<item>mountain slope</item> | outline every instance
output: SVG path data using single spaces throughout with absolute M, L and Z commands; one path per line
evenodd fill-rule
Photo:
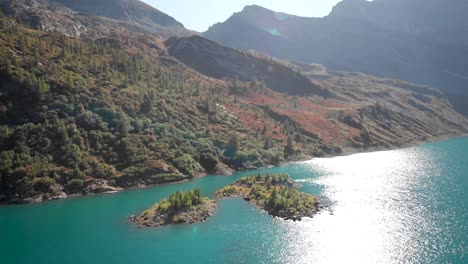
M 361 74 L 342 72 L 328 72 L 325 67 L 318 65 L 294 65 L 263 55 L 227 48 L 199 36 L 194 36 L 186 38 L 172 39 L 166 41 L 169 54 L 202 73 L 215 78 L 231 78 L 250 82 L 254 81 L 261 82 L 267 87 L 272 88 L 272 92 L 257 91 L 258 85 L 247 90 L 231 87 L 231 93 L 235 94 L 237 100 L 266 109 L 267 115 L 290 120 L 304 134 L 319 138 L 328 143 L 357 148 L 400 147 L 410 142 L 432 138 L 437 134 L 450 134 L 456 131 L 465 129 L 466 121 L 463 117 L 455 112 L 443 93 L 436 89 L 393 79 L 384 79 Z M 276 92 L 287 93 L 286 98 Z
M 183 25 L 170 16 L 138 0 L 101 0 L 97 1 L 93 0 L 54 0 L 54 1 L 62 4 L 76 11 L 91 15 L 107 17 L 118 20 L 131 21 L 137 21 L 141 23 L 154 23 L 163 26 L 176 26 L 183 27 Z
M 344 0 L 336 5 L 328 17 L 320 18 L 305 18 L 279 13 L 257 6 L 248 6 L 241 12 L 235 14 L 225 22 L 214 25 L 203 35 L 226 46 L 248 50 L 252 49 L 285 59 L 310 63 L 320 63 L 333 70 L 356 71 L 381 76 L 396 78 L 442 88 L 452 96 L 468 95 L 468 66 L 463 55 L 468 53 L 468 38 L 465 33 L 468 26 L 468 20 L 465 15 L 468 10 L 468 2 L 459 0 L 447 2 L 440 0 L 423 1 L 419 0 L 396 1 L 392 0 L 378 0 L 370 2 L 363 0 Z
M 319 65 L 294 65 L 262 55 L 225 48 L 201 37 L 165 38 L 167 31 L 147 30 L 134 23 L 80 14 L 62 6 L 51 6 L 35 0 L 17 0 L 7 5 L 0 5 L 0 9 L 5 16 L 0 15 L 0 201 L 27 202 L 64 198 L 71 195 L 111 192 L 126 188 L 181 181 L 211 173 L 225 173 L 232 169 L 247 169 L 300 159 L 374 149 L 400 147 L 411 143 L 464 133 L 468 130 L 467 120 L 456 113 L 439 90 L 390 79 L 383 79 L 355 73 L 329 72 Z M 209 68 L 204 59 L 214 62 L 219 71 Z M 249 70 L 253 64 L 256 70 Z
M 58 31 L 70 36 L 80 36 L 89 32 L 93 34 L 99 33 L 107 31 L 111 28 L 122 31 L 128 30 L 145 31 L 149 31 L 154 32 L 164 38 L 168 38 L 174 36 L 184 36 L 193 35 L 194 33 L 184 28 L 182 24 L 166 14 L 138 0 L 104 0 L 100 1 L 82 0 L 5 0 L 0 2 L 0 7 L 5 14 L 13 18 L 23 24 L 27 24 L 36 29 L 48 31 Z M 121 24 L 120 28 L 115 25 Z
M 271 58 L 263 58 L 253 54 L 243 52 L 222 46 L 205 38 L 198 36 L 193 36 L 189 38 L 173 38 L 166 41 L 166 45 L 170 54 L 191 67 L 208 76 L 216 78 L 227 78 L 236 79 L 246 82 L 263 82 L 268 87 L 276 91 L 286 93 L 292 95 L 299 95 L 314 94 L 324 96 L 329 96 L 328 92 L 318 84 L 314 82 L 300 72 L 280 63 L 280 62 Z

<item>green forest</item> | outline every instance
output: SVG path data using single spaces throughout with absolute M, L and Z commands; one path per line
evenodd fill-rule
M 277 124 L 279 134 L 288 140 L 272 139 L 273 133 L 265 128 L 246 128 L 240 120 L 223 109 L 220 105 L 231 105 L 256 113 L 259 119 L 271 118 L 248 105 L 240 103 L 232 93 L 243 86 L 239 81 L 223 82 L 210 79 L 198 74 L 169 58 L 139 51 L 148 48 L 146 44 L 132 37 L 122 38 L 118 42 L 112 38 L 71 38 L 58 33 L 36 31 L 20 25 L 8 18 L 1 17 L 0 25 L 0 200 L 16 201 L 40 195 L 45 199 L 52 199 L 60 193 L 73 194 L 86 194 L 90 192 L 88 186 L 102 179 L 111 186 L 128 187 L 179 181 L 216 171 L 216 166 L 221 162 L 234 169 L 250 168 L 279 163 L 300 153 L 299 142 L 305 142 L 308 137 L 301 134 L 293 124 L 269 119 Z M 260 83 L 254 89 L 266 89 Z

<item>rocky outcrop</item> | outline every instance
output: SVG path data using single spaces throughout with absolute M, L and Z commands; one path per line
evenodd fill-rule
M 188 36 L 196 33 L 184 28 L 182 24 L 166 14 L 138 0 L 108 0 L 98 1 L 82 0 L 78 1 L 60 0 L 4 0 L 0 2 L 0 11 L 22 23 L 39 30 L 51 32 L 60 32 L 65 35 L 74 37 L 104 35 L 114 32 L 124 31 L 130 29 L 134 32 L 151 32 L 159 34 L 162 38 L 168 38 L 174 36 Z
M 94 179 L 87 183 L 87 187 L 86 188 L 87 192 L 92 194 L 109 193 L 114 193 L 123 190 L 122 188 L 109 185 L 108 181 L 99 179 Z
M 12 203 L 23 204 L 35 203 L 39 203 L 44 201 L 57 200 L 68 198 L 68 196 L 65 192 L 61 191 L 59 191 L 52 194 L 47 193 L 45 194 L 40 194 L 32 197 L 28 197 L 23 199 L 19 199 L 12 201 Z
M 214 170 L 214 174 L 219 175 L 227 176 L 231 176 L 234 172 L 234 170 L 225 164 L 221 162 L 218 162 Z

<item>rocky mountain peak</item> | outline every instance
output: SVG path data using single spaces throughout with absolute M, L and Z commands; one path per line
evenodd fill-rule
M 343 0 L 335 5 L 332 10 L 330 14 L 331 17 L 358 17 L 365 16 L 367 11 L 369 7 L 369 1 L 363 0 Z

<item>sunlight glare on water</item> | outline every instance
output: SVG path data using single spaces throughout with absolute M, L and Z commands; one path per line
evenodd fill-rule
M 467 205 L 468 173 L 468 138 L 456 138 L 406 149 L 315 160 L 278 167 L 237 173 L 230 177 L 213 175 L 187 182 L 122 192 L 111 195 L 100 195 L 29 205 L 13 205 L 0 207 L 0 263 L 37 264 L 126 263 L 201 263 L 205 264 L 234 263 L 309 263 L 355 263 L 468 264 L 468 209 Z M 325 208 L 317 216 L 297 222 L 286 221 L 273 217 L 241 199 L 219 199 L 217 213 L 204 222 L 192 225 L 180 225 L 151 229 L 139 229 L 128 222 L 128 215 L 138 214 L 161 199 L 179 190 L 201 188 L 203 193 L 212 197 L 215 191 L 245 176 L 257 173 L 287 173 L 302 186 L 301 191 L 318 195 Z
M 415 236 L 422 234 L 420 229 L 426 230 L 432 228 L 425 215 L 424 207 L 419 202 L 414 191 L 419 187 L 419 179 L 425 175 L 421 173 L 431 166 L 430 160 L 422 151 L 404 150 L 360 154 L 344 157 L 317 159 L 302 163 L 312 170 L 319 171 L 323 176 L 317 179 L 310 179 L 316 184 L 325 186 L 324 195 L 330 199 L 332 203 L 329 209 L 312 219 L 308 219 L 299 223 L 287 223 L 289 235 L 295 243 L 289 245 L 290 258 L 282 260 L 285 263 L 394 263 L 404 260 L 405 263 L 421 263 L 418 259 L 421 250 L 415 241 L 421 239 Z

